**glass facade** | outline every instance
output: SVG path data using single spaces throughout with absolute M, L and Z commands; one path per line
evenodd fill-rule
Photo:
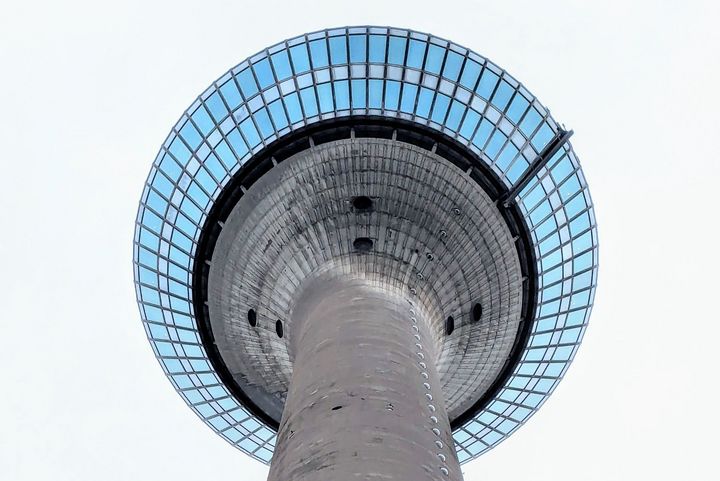
M 269 463 L 275 444 L 275 433 L 243 408 L 220 381 L 201 343 L 193 313 L 191 285 L 195 248 L 210 209 L 231 177 L 253 155 L 290 132 L 322 120 L 351 116 L 380 116 L 411 121 L 439 131 L 473 150 L 510 189 L 560 129 L 549 113 L 519 82 L 488 60 L 464 48 L 434 36 L 406 30 L 374 27 L 358 27 L 320 31 L 284 41 L 240 63 L 213 83 L 184 113 L 162 145 L 148 177 L 138 212 L 134 240 L 134 262 L 136 294 L 147 335 L 164 371 L 182 397 L 209 426 L 233 445 L 264 463 Z M 487 407 L 453 433 L 460 462 L 466 462 L 491 449 L 524 423 L 550 395 L 572 360 L 586 328 L 594 296 L 597 277 L 598 247 L 596 224 L 589 191 L 571 144 L 566 143 L 515 198 L 529 228 L 537 262 L 538 301 L 529 341 L 514 372 Z

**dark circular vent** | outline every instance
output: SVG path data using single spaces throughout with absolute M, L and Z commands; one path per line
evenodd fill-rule
M 480 303 L 476 303 L 473 305 L 472 312 L 472 322 L 476 322 L 479 321 L 482 316 L 483 308 L 482 310 L 482 306 Z
M 373 204 L 372 200 L 366 196 L 358 196 L 353 199 L 352 203 L 354 208 L 356 212 L 368 212 L 372 210 Z
M 370 238 L 364 237 L 358 237 L 353 241 L 353 246 L 356 251 L 363 252 L 368 252 L 372 250 L 373 246 L 373 242 Z
M 445 327 L 445 332 L 447 336 L 450 336 L 454 330 L 454 320 L 453 316 L 449 316 L 446 320 Z

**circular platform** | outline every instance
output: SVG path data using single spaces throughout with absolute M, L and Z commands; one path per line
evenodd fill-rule
M 412 289 L 435 321 L 439 367 L 460 461 L 464 463 L 496 445 L 526 420 L 552 391 L 573 357 L 587 323 L 597 278 L 597 237 L 591 200 L 577 159 L 567 141 L 536 173 L 530 166 L 561 131 L 546 109 L 519 83 L 488 60 L 445 40 L 412 31 L 374 27 L 358 27 L 317 32 L 283 42 L 246 60 L 221 77 L 189 107 L 166 140 L 150 172 L 138 212 L 134 253 L 138 303 L 149 338 L 165 372 L 190 406 L 220 435 L 247 453 L 267 464 L 275 444 L 273 423 L 279 416 L 292 361 L 292 289 L 311 269 L 338 268 L 373 276 L 387 262 L 393 275 L 372 278 L 402 291 Z M 379 165 L 388 178 L 405 179 L 388 154 L 405 155 L 415 170 L 408 188 L 433 186 L 436 196 L 425 203 L 381 190 L 385 184 L 369 175 Z M 351 160 L 358 179 L 335 179 L 320 191 L 309 191 L 288 173 L 329 179 L 321 170 Z M 297 231 L 280 235 L 285 248 L 268 243 L 267 220 L 283 211 L 298 214 L 288 218 Z M 340 222 L 339 237 L 311 237 L 306 214 L 317 223 Z M 247 258 L 252 269 L 229 265 L 215 272 L 215 250 L 228 258 Z M 236 316 L 215 322 L 213 312 L 223 301 Z M 530 181 L 513 198 L 502 198 L 530 171 Z M 239 287 L 262 279 L 269 287 L 240 292 Z M 250 248 L 229 239 L 254 235 Z M 257 258 L 260 252 L 276 252 L 267 265 Z M 402 227 L 405 216 L 426 230 Z M 247 210 L 235 226 L 231 209 Z M 481 307 L 480 322 L 472 323 L 476 303 Z M 203 285 L 221 295 L 203 298 Z M 207 320 L 216 344 L 208 343 Z M 247 363 L 257 363 L 251 380 Z M 452 185 L 439 184 L 449 177 Z

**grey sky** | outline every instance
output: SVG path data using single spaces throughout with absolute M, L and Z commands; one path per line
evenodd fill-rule
M 600 275 L 595 307 L 585 341 L 564 381 L 537 415 L 499 447 L 464 468 L 467 480 L 564 480 L 709 479 L 715 470 L 715 432 L 719 429 L 716 345 L 720 333 L 718 309 L 718 188 L 720 172 L 716 146 L 720 124 L 720 35 L 718 2 L 622 1 L 588 2 L 373 1 L 353 2 L 124 1 L 101 6 L 100 2 L 0 2 L 0 177 L 0 246 L 3 256 L 0 279 L 0 379 L 0 478 L 10 480 L 263 480 L 268 472 L 211 432 L 184 404 L 164 376 L 146 340 L 135 303 L 131 263 L 133 223 L 142 186 L 157 149 L 181 113 L 208 84 L 240 60 L 284 38 L 320 28 L 360 24 L 394 25 L 434 33 L 484 54 L 522 82 L 574 133 L 573 142 L 593 194 L 600 235 Z

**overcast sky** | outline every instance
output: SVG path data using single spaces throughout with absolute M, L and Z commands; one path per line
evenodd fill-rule
M 132 276 L 132 228 L 143 183 L 159 146 L 184 109 L 220 74 L 260 49 L 297 34 L 327 27 L 366 24 L 391 25 L 434 33 L 484 54 L 521 81 L 570 129 L 595 202 L 600 238 L 600 280 L 591 323 L 577 358 L 553 396 L 528 423 L 498 447 L 464 468 L 466 480 L 707 480 L 717 471 L 719 296 L 718 138 L 720 130 L 720 12 L 715 1 L 490 2 L 442 1 L 125 1 L 104 5 L 96 1 L 0 1 L 0 305 L 0 478 L 4 480 L 264 480 L 268 470 L 229 445 L 202 423 L 174 391 L 155 360 L 142 327 L 135 301 Z

